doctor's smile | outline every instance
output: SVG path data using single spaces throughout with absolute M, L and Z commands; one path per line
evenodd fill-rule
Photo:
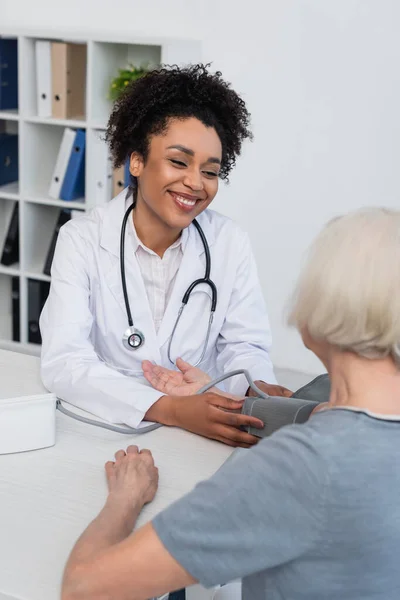
M 184 211 L 191 212 L 195 206 L 197 202 L 202 202 L 201 198 L 194 197 L 187 194 L 177 193 L 178 192 L 168 191 L 178 206 Z

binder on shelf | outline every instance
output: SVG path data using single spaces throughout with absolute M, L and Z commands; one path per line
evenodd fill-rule
M 36 81 L 37 103 L 37 108 L 38 116 L 43 117 L 51 117 L 52 113 L 52 94 L 51 71 L 51 42 L 47 41 L 37 40 L 35 43 L 36 67 Z
M 97 133 L 93 138 L 92 151 L 93 159 L 92 163 L 95 169 L 94 179 L 95 185 L 94 192 L 95 196 L 94 201 L 95 205 L 101 205 L 106 203 L 112 199 L 113 187 L 113 172 L 111 159 L 108 147 L 104 140 L 101 139 Z
M 78 129 L 76 132 L 75 138 L 70 155 L 60 194 L 61 200 L 69 201 L 84 197 L 85 193 L 85 161 L 86 139 L 86 134 L 84 130 Z
M 58 236 L 59 231 L 62 225 L 69 221 L 71 217 L 70 210 L 61 210 L 52 236 L 45 263 L 43 273 L 46 275 L 50 276 L 51 272 L 51 267 L 53 258 Z
M 18 135 L 16 134 L 0 133 L 0 185 L 4 185 L 18 180 L 19 175 L 18 168 Z
M 123 189 L 129 185 L 130 179 L 129 162 L 128 158 L 124 165 L 123 165 L 118 168 L 113 170 L 113 197 L 117 196 Z
M 85 112 L 86 65 L 86 44 L 81 44 L 58 42 L 51 42 L 51 55 L 52 105 L 52 117 L 63 119 L 76 118 L 84 118 Z
M 50 283 L 38 280 L 28 279 L 28 342 L 30 343 L 41 344 L 41 337 L 39 325 L 39 318 L 49 292 L 50 287 Z
M 19 261 L 19 228 L 18 205 L 17 201 L 14 206 L 11 218 L 5 240 L 0 261 L 2 265 L 9 266 Z
M 0 110 L 13 110 L 18 109 L 18 44 L 16 39 L 12 39 L 0 38 Z
M 65 128 L 59 150 L 55 165 L 49 190 L 49 196 L 54 199 L 59 199 L 60 195 L 61 189 L 68 165 L 76 134 L 75 130 L 69 128 Z
M 12 276 L 11 288 L 12 318 L 12 337 L 13 341 L 20 342 L 20 281 L 18 276 Z

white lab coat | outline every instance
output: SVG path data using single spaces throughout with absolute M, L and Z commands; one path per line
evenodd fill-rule
M 204 276 L 205 260 L 203 245 L 195 227 L 191 225 L 181 264 L 160 329 L 156 333 L 139 266 L 133 251 L 131 236 L 125 237 L 125 265 L 128 294 L 134 325 L 145 334 L 145 343 L 139 350 L 129 351 L 122 345 L 122 336 L 128 325 L 121 283 L 119 256 L 120 231 L 125 209 L 125 191 L 106 205 L 95 208 L 91 212 L 69 222 L 60 229 L 53 261 L 50 293 L 40 319 L 42 339 L 41 373 L 44 386 L 60 398 L 108 421 L 138 427 L 148 409 L 162 394 L 151 387 L 143 377 L 141 362 L 145 359 L 172 369 L 167 354 L 168 344 L 184 293 L 193 281 Z M 248 369 L 253 378 L 276 383 L 269 354 L 271 338 L 268 319 L 248 238 L 231 220 L 211 210 L 207 210 L 197 218 L 207 238 L 211 255 L 211 276 L 218 290 L 218 299 L 206 355 L 199 367 L 214 377 L 239 368 Z M 205 339 L 210 309 L 211 293 L 208 286 L 202 284 L 193 291 L 174 337 L 171 352 L 173 360 L 180 356 L 192 364 L 199 358 Z M 237 376 L 226 383 L 225 390 L 243 396 L 248 386 L 243 376 Z

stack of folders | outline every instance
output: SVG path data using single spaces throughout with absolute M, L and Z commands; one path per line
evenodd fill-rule
M 14 110 L 18 109 L 18 47 L 16 39 L 0 38 L 0 110 Z
M 41 344 L 41 337 L 39 325 L 39 318 L 48 295 L 50 287 L 50 283 L 32 279 L 28 279 L 28 342 L 30 343 Z
M 84 130 L 80 129 L 76 130 L 69 128 L 65 128 L 61 142 L 53 173 L 49 191 L 49 197 L 56 199 L 61 199 L 67 201 L 74 200 L 85 197 L 85 166 L 86 134 Z
M 82 44 L 37 40 L 35 44 L 36 64 L 36 81 L 38 116 L 65 119 L 82 119 L 85 115 L 86 63 L 86 45 Z
M 0 186 L 8 184 L 18 180 L 19 176 L 18 169 L 18 135 L 2 132 L 0 135 Z
M 47 254 L 43 271 L 44 274 L 50 276 L 51 274 L 51 267 L 55 250 L 56 245 L 59 232 L 61 227 L 71 219 L 71 210 L 60 210 L 60 212 L 53 232 Z
M 51 275 L 51 267 L 56 246 L 58 235 L 61 227 L 69 221 L 70 219 L 79 217 L 83 214 L 81 210 L 76 210 L 62 209 L 59 213 L 55 226 L 51 239 L 46 257 L 43 273 L 49 276 Z
M 7 267 L 19 262 L 19 228 L 18 205 L 16 201 L 13 207 L 6 219 L 5 228 L 5 234 L 3 246 L 0 250 L 1 256 L 0 263 Z
M 14 275 L 11 279 L 11 287 L 12 309 L 12 337 L 13 341 L 20 342 L 20 278 Z

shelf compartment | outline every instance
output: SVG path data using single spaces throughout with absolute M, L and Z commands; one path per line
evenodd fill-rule
M 117 75 L 119 68 L 127 68 L 131 64 L 137 67 L 143 66 L 151 68 L 160 64 L 162 49 L 160 45 L 129 44 L 118 43 L 94 42 L 93 45 L 90 78 L 91 78 L 90 95 L 90 108 L 89 106 L 91 120 L 105 126 L 108 121 L 112 103 L 109 97 L 109 90 L 112 79 Z
M 20 278 L 16 276 L 0 273 L 0 340 L 12 341 L 17 342 L 20 340 L 20 304 L 19 300 L 20 296 Z
M 17 181 L 4 185 L 0 186 L 0 198 L 2 199 L 19 200 L 19 182 Z

